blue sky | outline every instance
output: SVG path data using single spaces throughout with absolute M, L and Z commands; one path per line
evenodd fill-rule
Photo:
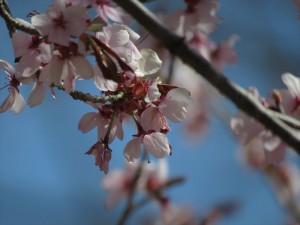
M 104 208 L 105 192 L 100 186 L 100 181 L 103 175 L 94 164 L 93 158 L 84 154 L 95 141 L 96 133 L 81 134 L 77 128 L 77 124 L 82 115 L 93 110 L 81 102 L 75 101 L 63 93 L 57 91 L 57 101 L 52 100 L 49 93 L 44 104 L 32 109 L 27 107 L 17 116 L 10 112 L 0 115 L 0 225 L 17 224 L 31 225 L 40 224 L 58 225 L 73 224 L 114 224 L 122 208 L 122 204 L 112 211 L 108 211 Z M 204 212 L 221 202 L 229 200 L 239 200 L 241 207 L 236 215 L 219 223 L 229 225 L 279 225 L 284 223 L 287 216 L 277 202 L 269 184 L 261 175 L 246 168 L 237 160 L 238 147 L 237 142 L 224 122 L 214 118 L 206 135 L 199 140 L 190 143 L 182 133 L 180 125 L 174 126 L 168 137 L 173 146 L 174 154 L 169 159 L 171 176 L 182 175 L 187 176 L 187 182 L 183 185 L 170 190 L 169 194 L 176 203 L 183 203 L 193 205 L 199 213 Z M 299 76 L 300 23 L 297 19 L 298 14 L 291 1 L 272 0 L 273 2 L 256 0 L 251 1 L 221 0 L 221 8 L 219 14 L 223 21 L 218 30 L 214 35 L 215 40 L 221 41 L 233 33 L 241 36 L 236 48 L 240 58 L 237 64 L 226 69 L 226 74 L 244 87 L 256 86 L 263 95 L 274 87 L 283 88 L 280 76 L 287 71 Z M 13 0 L 9 2 L 14 16 L 23 18 L 33 9 L 43 12 L 51 1 L 17 1 Z M 127 126 L 124 141 L 112 144 L 113 154 L 111 168 L 121 167 L 124 161 L 123 148 L 134 132 L 132 126 Z M 11 43 L 3 21 L 0 21 L 0 58 L 13 63 L 14 58 Z M 128 224 L 133 224 L 144 215 L 150 212 L 142 209 Z M 22 92 L 27 97 L 31 87 L 22 87 Z M 7 90 L 1 90 L 0 102 L 7 96 Z M 0 86 L 5 82 L 4 73 L 0 71 Z M 89 83 L 84 83 L 79 88 L 90 88 Z M 226 104 L 231 111 L 236 111 L 231 103 Z M 168 4 L 175 1 L 163 1 Z

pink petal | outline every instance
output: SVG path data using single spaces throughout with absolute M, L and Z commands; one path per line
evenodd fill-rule
M 4 70 L 7 75 L 12 76 L 15 74 L 15 70 L 12 66 L 12 65 L 8 63 L 8 62 L 4 60 L 0 60 L 0 68 Z
M 11 111 L 12 111 L 17 114 L 24 108 L 26 103 L 25 102 L 24 98 L 23 97 L 18 91 L 14 89 L 15 93 L 15 98 L 12 106 L 11 107 Z
M 28 48 L 31 43 L 31 37 L 30 35 L 23 32 L 15 32 L 14 34 L 13 32 L 12 39 L 13 45 L 15 58 L 17 58 L 23 56 L 28 50 Z
M 141 125 L 145 131 L 153 130 L 158 131 L 165 128 L 165 124 L 168 128 L 168 126 L 164 117 L 161 113 L 157 107 L 153 107 L 149 106 L 146 110 L 145 109 L 141 116 Z
M 293 97 L 295 98 L 299 97 L 300 99 L 300 79 L 297 77 L 289 73 L 286 73 L 282 75 L 282 78 L 283 82 L 287 87 Z
M 162 133 L 156 132 L 154 133 L 148 134 L 144 136 L 143 141 L 143 143 L 147 152 L 149 152 L 154 156 L 157 158 L 162 158 L 166 156 L 166 155 L 170 155 L 171 151 L 169 143 L 167 137 Z
M 66 25 L 66 29 L 67 33 L 71 36 L 78 37 L 85 31 L 88 25 L 87 23 L 87 19 L 88 17 L 86 8 L 80 5 L 76 5 L 76 6 L 67 7 L 64 14 L 65 18 L 66 22 L 67 21 Z
M 117 89 L 118 85 L 117 83 L 112 80 L 105 79 L 103 76 L 102 72 L 97 65 L 94 68 L 94 75 L 93 80 L 94 78 L 94 83 L 99 90 L 104 91 L 115 91 Z
M 134 160 L 139 158 L 141 154 L 141 138 L 135 138 L 133 139 L 127 143 L 124 150 L 124 154 L 128 162 L 133 162 Z
M 45 89 L 45 87 L 37 82 L 36 82 L 33 87 L 30 95 L 28 100 L 28 104 L 31 108 L 36 106 L 37 105 L 41 104 L 45 98 L 46 94 Z
M 187 108 L 191 105 L 192 101 L 189 91 L 183 88 L 174 88 L 168 92 L 167 97 L 166 95 L 166 100 L 159 104 L 159 108 L 163 115 L 173 122 L 179 122 L 185 118 L 187 114 Z
M 99 117 L 99 114 L 95 112 L 89 112 L 91 113 L 86 113 L 80 120 L 78 125 L 78 129 L 84 133 L 86 133 L 88 132 L 97 126 L 97 121 Z
M 50 18 L 47 15 L 43 14 L 39 14 L 41 15 L 36 15 L 31 18 L 31 21 L 34 27 L 39 30 L 42 34 L 43 35 L 48 35 L 50 30 L 52 29 L 52 22 Z
M 52 27 L 49 32 L 48 39 L 51 42 L 59 44 L 65 46 L 69 46 L 70 36 L 66 31 L 66 30 L 61 27 L 55 27 L 57 28 Z
M 82 56 L 75 56 L 71 58 L 70 61 L 72 64 L 74 68 L 75 74 L 76 75 L 75 78 L 78 79 L 88 79 L 92 78 L 93 74 L 93 70 L 90 64 L 87 59 Z
M 16 91 L 12 91 L 3 102 L 0 107 L 0 113 L 6 112 L 7 110 L 11 108 L 14 102 L 16 93 L 14 92 Z
M 108 39 L 108 45 L 114 48 L 115 47 L 117 47 L 125 45 L 129 40 L 129 35 L 122 25 L 114 24 L 110 26 L 108 26 L 103 28 L 103 31 Z

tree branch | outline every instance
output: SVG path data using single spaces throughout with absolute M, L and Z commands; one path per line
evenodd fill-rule
M 125 94 L 122 92 L 114 95 L 100 96 L 94 96 L 89 93 L 86 93 L 78 91 L 75 90 L 75 91 L 70 92 L 69 95 L 75 100 L 79 100 L 85 102 L 99 103 L 114 102 L 118 102 L 125 98 Z M 59 90 L 63 90 L 64 92 L 64 88 L 61 86 L 51 85 L 51 87 L 55 87 Z
M 290 127 L 278 118 L 272 116 L 272 112 L 266 108 L 253 96 L 244 89 L 235 83 L 229 80 L 225 75 L 218 71 L 206 60 L 185 44 L 183 38 L 172 33 L 164 27 L 154 14 L 149 11 L 143 4 L 136 0 L 114 0 L 117 4 L 127 11 L 134 18 L 150 32 L 155 37 L 160 40 L 165 47 L 173 54 L 179 57 L 184 62 L 189 65 L 203 77 L 213 86 L 229 99 L 240 109 L 264 125 L 268 129 L 278 136 L 287 144 L 295 149 L 298 154 L 300 154 L 300 141 L 297 135 L 297 131 Z
M 14 33 L 16 29 L 21 30 L 27 33 L 34 35 L 39 35 L 39 33 L 35 28 L 27 26 L 27 25 L 12 17 L 8 6 L 5 1 L 6 0 L 0 0 L 0 15 L 5 21 L 7 27 L 9 31 L 10 36 L 12 36 L 12 33 Z

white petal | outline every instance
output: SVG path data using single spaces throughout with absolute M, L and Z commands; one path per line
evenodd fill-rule
M 94 83 L 98 89 L 100 89 L 102 91 L 115 91 L 117 89 L 118 85 L 119 84 L 113 81 L 114 80 L 109 80 L 104 78 L 102 72 L 97 65 L 96 67 L 95 65 L 94 70 Z
M 69 46 L 70 36 L 66 31 L 66 30 L 60 27 L 55 27 L 57 28 L 52 27 L 54 28 L 50 28 L 49 34 L 48 36 L 48 40 L 51 42 L 59 44 L 65 46 Z
M 157 100 L 161 95 L 157 86 L 157 84 L 155 81 L 150 87 L 148 90 L 148 97 L 151 102 L 153 102 Z
M 13 32 L 12 38 L 14 53 L 15 57 L 17 58 L 23 56 L 28 50 L 28 48 L 31 43 L 31 37 L 29 34 L 22 32 L 15 32 L 14 34 Z
M 94 112 L 89 112 L 91 113 L 86 113 L 80 120 L 78 125 L 78 129 L 84 133 L 86 133 L 88 132 L 97 126 L 97 122 L 99 115 L 98 113 Z
M 187 114 L 187 108 L 191 105 L 192 101 L 189 91 L 183 88 L 175 88 L 171 90 L 170 90 L 166 96 L 166 100 L 161 103 L 158 106 L 163 115 L 173 122 L 179 122 L 185 118 Z
M 153 50 L 149 49 L 142 49 L 140 52 L 142 56 L 142 57 L 138 62 L 138 66 L 140 71 L 146 75 L 154 74 L 155 73 L 161 68 L 162 62 L 159 58 L 157 54 Z
M 117 47 L 125 45 L 129 40 L 129 33 L 125 30 L 123 26 L 115 24 L 114 25 L 103 28 L 104 33 L 108 35 L 109 35 L 109 40 L 108 45 L 114 48 L 115 47 Z
M 297 77 L 289 73 L 286 73 L 282 75 L 282 79 L 284 84 L 286 85 L 292 96 L 292 97 L 297 98 L 295 97 L 300 97 L 300 79 Z
M 92 78 L 93 72 L 93 70 L 90 64 L 87 59 L 82 56 L 75 56 L 71 58 L 70 61 L 72 64 L 75 70 L 76 75 L 75 78 L 78 79 L 87 79 Z
M 3 102 L 0 107 L 0 113 L 6 112 L 7 110 L 11 108 L 13 104 L 15 99 L 15 94 L 17 94 L 13 91 L 11 91 L 9 95 L 7 97 Z
M 43 35 L 45 35 L 49 34 L 50 29 L 52 29 L 52 22 L 50 18 L 47 15 L 43 14 L 39 14 L 41 15 L 36 15 L 31 18 L 31 21 L 34 27 L 40 31 Z
M 149 106 L 146 110 L 145 109 L 141 116 L 141 124 L 142 128 L 146 131 L 152 130 L 159 131 L 163 128 L 163 126 L 162 122 L 165 122 L 163 116 L 157 107 L 153 107 Z
M 2 68 L 5 72 L 7 75 L 12 76 L 15 74 L 15 70 L 12 66 L 12 65 L 8 63 L 8 62 L 4 60 L 0 60 L 0 68 Z
M 166 155 L 170 155 L 171 151 L 169 143 L 167 137 L 162 133 L 156 132 L 154 133 L 148 134 L 144 136 L 143 141 L 143 143 L 147 152 L 149 152 L 154 156 L 157 158 L 162 158 L 166 156 Z
M 36 82 L 33 87 L 30 95 L 28 99 L 28 104 L 31 108 L 36 106 L 37 105 L 41 104 L 45 98 L 46 94 L 45 89 L 45 87 L 37 82 Z
M 134 138 L 134 139 L 128 142 L 124 150 L 124 154 L 128 162 L 133 162 L 134 160 L 139 158 L 141 154 L 141 138 Z
M 25 107 L 25 103 L 26 104 L 24 99 L 22 95 L 16 90 L 15 91 L 15 98 L 12 106 L 11 107 L 11 111 L 12 111 L 17 114 Z
M 87 22 L 87 11 L 85 7 L 79 5 L 75 6 L 67 7 L 64 14 L 65 18 L 66 22 L 67 21 L 66 25 L 66 29 L 67 33 L 71 36 L 78 37 L 85 31 L 88 25 Z

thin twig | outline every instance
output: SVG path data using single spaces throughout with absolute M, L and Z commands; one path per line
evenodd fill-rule
M 206 60 L 192 49 L 185 43 L 183 38 L 172 33 L 166 28 L 162 24 L 153 13 L 150 12 L 143 4 L 136 0 L 129 0 L 125 1 L 121 0 L 113 0 L 124 9 L 154 36 L 161 41 L 164 46 L 173 54 L 179 57 L 184 62 L 189 65 L 202 76 L 212 85 L 224 95 L 228 98 L 240 109 L 263 124 L 268 129 L 281 138 L 284 142 L 293 147 L 298 154 L 300 154 L 300 141 L 297 134 L 297 131 L 290 127 L 278 118 L 275 118 L 270 115 L 270 110 L 265 107 L 253 96 L 240 86 L 228 79 L 225 75 L 218 71 Z
M 119 93 L 114 95 L 100 96 L 96 96 L 89 94 L 91 93 L 86 93 L 78 91 L 75 90 L 75 91 L 70 92 L 69 95 L 75 100 L 79 100 L 84 102 L 101 103 L 105 103 L 109 102 L 113 103 L 122 101 L 124 99 L 125 95 L 123 92 L 119 92 Z M 65 89 L 61 86 L 52 85 L 51 87 L 55 87 L 59 90 L 63 90 Z

